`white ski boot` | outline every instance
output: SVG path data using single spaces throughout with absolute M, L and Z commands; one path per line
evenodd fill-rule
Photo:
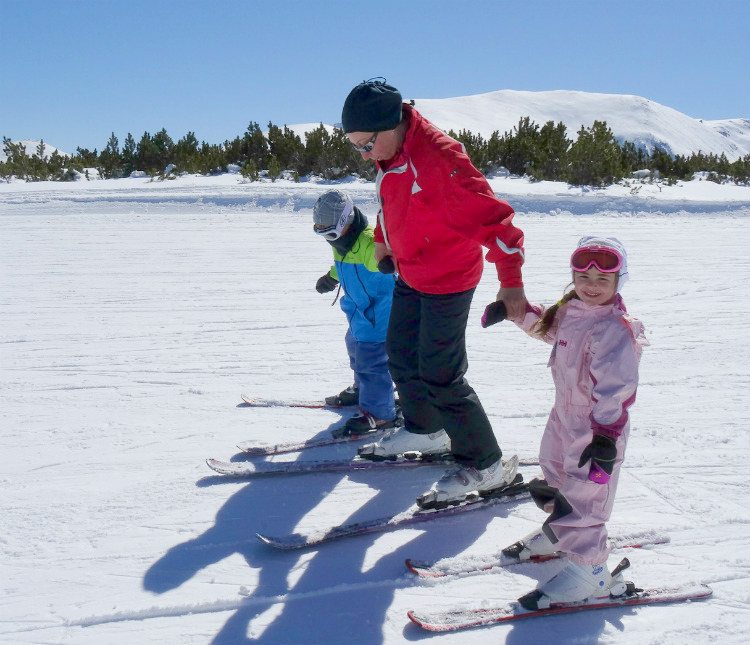
M 515 543 L 501 550 L 503 555 L 515 559 L 520 562 L 528 561 L 529 559 L 542 560 L 547 556 L 553 555 L 557 550 L 555 546 L 542 529 L 537 529 Z
M 503 463 L 501 459 L 486 468 L 481 470 L 471 467 L 462 467 L 448 472 L 425 493 L 419 496 L 416 501 L 418 506 L 423 509 L 443 508 L 450 505 L 456 505 L 464 501 L 473 501 L 494 490 L 503 488 L 513 483 L 517 475 L 518 457 L 515 455 Z
M 564 567 L 552 578 L 518 600 L 522 607 L 529 610 L 546 609 L 558 603 L 572 603 L 598 598 L 624 595 L 627 590 L 627 584 L 622 575 L 622 571 L 629 567 L 629 561 L 625 559 L 610 573 L 606 566 L 606 562 L 594 565 L 587 565 L 577 564 L 566 557 Z
M 358 457 L 374 461 L 395 460 L 399 458 L 413 458 L 449 455 L 451 446 L 450 438 L 444 430 L 428 434 L 420 434 L 409 432 L 406 428 L 402 427 L 389 432 L 378 441 L 361 447 L 358 451 Z

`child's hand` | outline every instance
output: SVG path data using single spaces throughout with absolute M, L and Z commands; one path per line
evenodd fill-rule
M 321 294 L 329 292 L 335 289 L 339 284 L 337 280 L 333 278 L 327 273 L 319 278 L 316 283 L 315 287 L 317 292 Z
M 587 461 L 591 460 L 591 464 L 588 477 L 589 480 L 602 485 L 608 483 L 610 476 L 612 473 L 617 453 L 616 444 L 611 438 L 603 435 L 594 435 L 592 442 L 585 448 L 579 460 L 578 467 L 582 468 Z
M 393 261 L 392 256 L 384 256 L 377 264 L 379 272 L 385 274 L 393 274 L 395 271 L 395 265 Z

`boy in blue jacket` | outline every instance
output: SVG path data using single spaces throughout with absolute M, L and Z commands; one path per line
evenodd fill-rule
M 349 324 L 345 339 L 351 367 L 354 373 L 354 384 L 338 395 L 325 399 L 330 404 L 359 404 L 360 413 L 349 419 L 343 429 L 344 434 L 364 434 L 377 430 L 396 427 L 397 423 L 393 385 L 388 366 L 385 343 L 395 280 L 393 275 L 379 272 L 374 252 L 373 228 L 369 226 L 366 217 L 353 203 L 350 197 L 341 191 L 331 190 L 322 195 L 317 201 L 313 210 L 314 231 L 333 247 L 334 266 L 316 282 L 316 290 L 320 293 L 331 292 L 340 285 L 345 291 L 339 303 L 346 316 Z

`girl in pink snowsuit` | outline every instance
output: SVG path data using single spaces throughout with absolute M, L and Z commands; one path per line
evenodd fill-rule
M 606 564 L 609 550 L 605 523 L 610 517 L 629 430 L 629 408 L 635 400 L 638 381 L 638 366 L 642 348 L 646 344 L 641 322 L 627 315 L 624 303 L 618 292 L 627 278 L 627 257 L 622 244 L 614 238 L 584 237 L 571 257 L 574 289 L 550 310 L 531 304 L 524 319 L 515 323 L 529 334 L 554 345 L 549 362 L 556 390 L 555 401 L 542 438 L 539 459 L 545 479 L 531 482 L 532 495 L 538 505 L 550 514 L 542 529 L 505 550 L 520 558 L 560 551 L 566 556 L 566 565 L 558 575 L 520 600 L 528 608 L 541 608 L 553 602 L 577 601 L 607 590 L 612 583 Z

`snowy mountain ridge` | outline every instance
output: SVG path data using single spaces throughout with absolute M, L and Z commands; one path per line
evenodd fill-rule
M 19 143 L 23 144 L 27 155 L 32 156 L 36 154 L 40 141 L 36 140 L 24 140 L 20 141 L 12 141 L 12 143 Z M 69 156 L 69 153 L 63 151 L 55 147 L 50 145 L 45 142 L 44 157 L 45 159 L 49 158 L 56 150 L 60 155 Z M 6 161 L 7 157 L 1 145 L 0 148 L 0 162 Z
M 750 118 L 708 120 L 691 117 L 674 109 L 646 98 L 634 95 L 594 93 L 568 90 L 536 91 L 499 90 L 482 94 L 439 99 L 414 99 L 415 107 L 441 129 L 456 131 L 467 130 L 488 138 L 496 131 L 502 135 L 517 126 L 520 119 L 526 117 L 541 127 L 548 121 L 565 123 L 567 136 L 574 140 L 581 127 L 590 127 L 595 120 L 605 121 L 619 142 L 630 141 L 650 153 L 658 147 L 670 154 L 687 156 L 699 152 L 718 155 L 725 154 L 731 162 L 750 153 Z M 331 131 L 334 125 L 322 122 L 300 123 L 287 126 L 304 140 L 304 135 L 322 124 Z M 30 156 L 35 153 L 38 141 L 23 141 Z M 57 148 L 47 144 L 47 155 Z M 0 148 L 0 161 L 5 161 L 6 156 Z
M 541 127 L 548 121 L 565 123 L 567 136 L 574 140 L 582 126 L 590 127 L 595 120 L 605 121 L 619 142 L 630 141 L 651 153 L 657 146 L 672 155 L 689 155 L 699 152 L 726 156 L 731 162 L 750 153 L 750 119 L 742 118 L 715 120 L 698 119 L 643 97 L 632 95 L 595 93 L 567 90 L 535 91 L 499 90 L 476 95 L 439 99 L 414 99 L 415 107 L 425 116 L 443 130 L 467 130 L 488 139 L 495 130 L 501 135 L 517 126 L 520 119 L 526 117 Z M 289 127 L 301 135 L 311 129 L 310 123 Z
M 732 161 L 750 153 L 750 119 L 736 119 L 712 121 L 692 118 L 674 109 L 639 96 L 558 90 L 541 92 L 501 90 L 484 94 L 446 99 L 415 99 L 415 107 L 441 128 L 457 131 L 464 129 L 489 137 L 496 130 L 501 134 L 514 128 L 522 117 L 527 116 L 541 127 L 548 121 L 562 122 L 566 125 L 568 137 L 574 139 L 582 126 L 590 127 L 595 120 L 605 120 L 619 142 L 630 141 L 651 153 L 657 146 L 672 155 L 689 155 L 700 151 L 719 155 L 724 154 Z

